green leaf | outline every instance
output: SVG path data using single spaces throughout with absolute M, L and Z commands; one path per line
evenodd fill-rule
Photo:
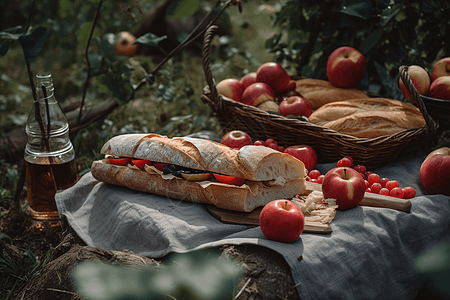
M 30 62 L 34 61 L 38 56 L 44 44 L 47 40 L 50 34 L 50 29 L 43 27 L 39 27 L 30 34 L 22 35 L 19 37 L 19 41 L 22 47 L 26 60 Z
M 0 44 L 0 57 L 5 56 L 8 51 L 10 46 L 8 41 L 5 41 Z
M 168 102 L 172 102 L 174 97 L 174 90 L 173 86 L 170 86 L 166 87 L 165 85 L 161 84 L 158 87 L 158 89 L 156 94 L 158 97 L 162 97 L 162 99 Z
M 384 31 L 382 28 L 373 31 L 369 34 L 361 44 L 362 45 L 359 47 L 359 51 L 364 55 L 368 55 L 367 54 L 373 47 L 377 45 L 381 38 L 383 37 Z
M 151 266 L 134 268 L 109 264 L 98 261 L 94 262 L 85 262 L 78 265 L 73 269 L 74 286 L 77 293 L 87 300 L 113 300 L 126 299 L 130 300 L 151 299 L 204 299 L 215 300 L 232 298 L 232 294 L 241 276 L 241 267 L 232 260 L 220 258 L 218 251 L 206 250 L 201 250 L 183 254 L 172 254 L 167 258 L 168 263 L 160 267 Z
M 8 235 L 4 234 L 0 234 L 0 240 L 6 238 L 8 238 L 11 242 L 12 240 Z
M 450 295 L 450 286 L 447 284 L 450 280 L 450 243 L 446 242 L 441 242 L 422 253 L 416 260 L 414 264 L 415 270 L 427 280 L 427 285 L 440 295 L 444 299 L 449 299 Z
M 391 99 L 398 99 L 400 100 L 404 98 L 403 94 L 399 87 L 398 82 L 394 81 L 390 75 L 386 68 L 376 61 L 374 61 L 374 65 L 375 67 L 376 73 L 379 77 L 384 89 Z
M 397 16 L 397 15 L 401 10 L 401 6 L 400 4 L 398 5 L 394 5 L 394 8 L 388 7 L 382 10 L 382 15 L 380 18 L 380 24 L 381 26 L 385 26 L 391 19 Z
M 372 16 L 373 8 L 372 0 L 341 0 L 341 7 L 340 12 L 348 15 L 363 19 L 363 20 L 367 20 Z
M 93 22 L 89 21 L 91 22 L 86 22 L 81 25 L 79 31 L 79 43 L 82 49 L 85 49 L 87 45 L 89 38 L 90 33 L 92 29 L 93 23 Z
M 75 2 L 70 0 L 60 0 L 59 3 L 59 16 L 61 16 L 62 18 L 66 18 L 77 15 L 76 14 L 75 5 Z
M 191 16 L 199 9 L 200 5 L 200 0 L 174 0 L 169 6 L 167 10 L 166 15 L 168 18 L 178 18 L 189 17 Z
M 11 27 L 6 29 L 1 32 L 0 33 L 0 38 L 16 40 L 22 35 L 23 35 L 22 30 L 22 26 L 17 26 L 15 27 Z
M 134 96 L 134 90 L 130 81 L 126 74 L 122 73 L 115 73 L 111 72 L 100 76 L 99 82 L 108 88 L 114 95 L 118 104 L 122 105 L 130 101 Z
M 167 36 L 165 35 L 161 37 L 158 37 L 158 36 L 150 32 L 136 39 L 132 44 L 132 45 L 137 44 L 141 44 L 149 46 L 157 46 L 159 43 L 167 38 Z

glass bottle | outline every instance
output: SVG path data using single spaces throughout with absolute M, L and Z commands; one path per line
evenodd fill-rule
M 50 73 L 36 74 L 36 97 L 26 124 L 27 144 L 25 150 L 24 157 L 26 169 L 26 174 L 27 196 L 32 218 L 36 220 L 47 221 L 59 220 L 59 214 L 56 207 L 55 198 L 56 191 L 67 188 L 75 184 L 78 180 L 78 176 L 75 152 L 69 137 L 69 127 L 67 119 L 55 97 L 52 76 Z

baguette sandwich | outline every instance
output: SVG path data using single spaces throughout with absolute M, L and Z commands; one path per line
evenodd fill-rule
M 306 191 L 304 163 L 288 154 L 282 153 L 267 147 L 249 145 L 237 150 L 209 140 L 195 138 L 181 137 L 170 138 L 156 134 L 127 134 L 114 137 L 105 143 L 100 152 L 105 155 L 104 159 L 93 162 L 91 169 L 92 174 L 97 180 L 110 184 L 127 187 L 134 190 L 166 196 L 172 198 L 199 203 L 212 204 L 220 208 L 236 211 L 249 212 L 273 200 L 285 198 L 289 199 Z

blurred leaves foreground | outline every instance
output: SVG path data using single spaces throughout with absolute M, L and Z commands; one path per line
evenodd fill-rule
M 85 262 L 76 266 L 73 271 L 74 285 L 78 294 L 89 300 L 115 300 L 126 299 L 130 300 L 159 299 L 206 299 L 210 300 L 231 299 L 235 293 L 235 289 L 241 278 L 242 267 L 230 259 L 220 257 L 220 253 L 213 250 L 205 249 L 195 251 L 185 254 L 171 254 L 166 258 L 164 266 L 155 266 L 136 268 L 132 268 L 114 265 L 101 262 Z

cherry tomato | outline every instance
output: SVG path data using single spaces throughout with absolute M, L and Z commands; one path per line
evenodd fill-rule
M 122 166 L 126 166 L 131 160 L 131 158 L 108 158 L 108 161 L 110 164 Z
M 145 165 L 153 165 L 153 163 L 148 160 L 140 159 L 136 160 L 132 160 L 132 163 L 139 168 L 139 169 L 144 170 Z
M 163 171 L 164 168 L 168 166 L 168 164 L 167 163 L 163 163 L 155 162 L 154 165 L 158 170 Z
M 245 178 L 242 178 L 230 176 L 225 175 L 213 174 L 216 179 L 217 180 L 222 183 L 234 185 L 240 186 L 241 185 L 245 182 Z

